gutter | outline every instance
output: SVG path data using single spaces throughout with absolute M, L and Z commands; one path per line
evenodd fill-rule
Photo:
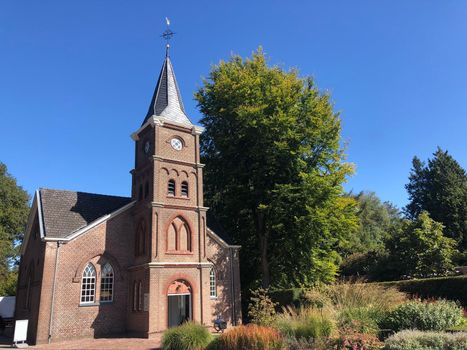
M 235 288 L 233 264 L 233 248 L 230 248 L 230 260 L 231 280 L 231 288 L 232 308 L 232 323 L 235 327 L 237 325 L 236 314 L 236 309 L 235 292 Z

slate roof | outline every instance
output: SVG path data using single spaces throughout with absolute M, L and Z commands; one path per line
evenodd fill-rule
M 170 121 L 181 124 L 192 126 L 191 122 L 186 114 L 172 64 L 168 55 L 164 61 L 158 80 L 147 114 L 142 124 L 143 126 L 148 119 L 154 115 L 159 117 L 164 120 Z
M 40 188 L 39 193 L 45 232 L 45 236 L 51 238 L 66 238 L 76 231 L 88 225 L 94 221 L 123 207 L 131 202 L 131 197 L 124 197 L 73 191 L 48 189 Z M 212 213 L 208 211 L 207 216 L 208 228 L 228 244 L 230 245 L 234 244 L 232 239 L 219 223 Z
M 75 231 L 84 227 L 103 216 L 111 213 L 123 207 L 131 202 L 131 198 L 81 192 L 47 189 L 39 189 L 45 233 L 45 237 L 56 238 L 65 238 Z

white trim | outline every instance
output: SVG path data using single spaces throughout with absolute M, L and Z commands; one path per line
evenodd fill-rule
M 39 226 L 41 239 L 43 239 L 45 236 L 45 226 L 43 218 L 42 207 L 41 201 L 40 190 L 36 190 L 37 205 L 39 218 Z
M 193 135 L 200 135 L 206 128 L 197 125 L 180 123 L 169 120 L 161 116 L 152 115 L 143 125 L 130 135 L 134 141 L 139 141 L 139 133 L 149 125 L 153 126 L 155 125 L 159 125 L 161 126 L 165 124 L 170 124 L 176 126 L 182 127 L 187 129 L 191 129 Z
M 126 205 L 109 214 L 97 219 L 89 224 L 76 231 L 72 232 L 72 234 L 64 238 L 46 237 L 42 240 L 47 241 L 56 241 L 67 242 L 72 240 L 84 233 L 88 231 L 98 225 L 118 215 L 132 206 L 137 202 L 133 201 Z
M 239 249 L 242 247 L 239 245 L 230 245 L 226 242 L 213 231 L 208 227 L 207 226 L 207 231 L 208 235 L 220 244 L 226 248 L 235 248 Z
M 193 266 L 210 266 L 208 267 L 214 266 L 212 263 L 208 262 L 209 263 L 203 262 L 151 262 L 145 265 L 152 267 L 166 267 L 167 265 L 186 266 L 184 265 Z
M 179 293 L 181 294 L 168 293 L 167 296 L 191 296 L 191 293 Z

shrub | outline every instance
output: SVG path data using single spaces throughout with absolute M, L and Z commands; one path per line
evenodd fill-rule
M 250 303 L 248 307 L 248 315 L 251 322 L 259 325 L 263 325 L 268 326 L 273 322 L 276 311 L 275 310 L 276 304 L 270 298 L 266 289 L 260 288 L 251 292 L 252 295 L 250 299 Z
M 383 286 L 391 286 L 395 287 L 400 291 L 408 294 L 417 296 L 424 299 L 429 298 L 446 299 L 454 301 L 458 301 L 465 307 L 467 307 L 467 276 L 456 276 L 452 277 L 433 278 L 425 279 L 418 279 L 399 281 L 378 283 Z
M 349 329 L 347 330 L 343 329 L 342 334 L 337 340 L 336 345 L 336 349 L 341 350 L 374 350 L 382 348 L 383 344 L 375 335 L 356 332 Z
M 291 338 L 287 338 L 285 342 L 287 350 L 328 350 L 332 348 L 332 342 L 327 339 L 307 339 L 303 338 L 299 339 Z
M 330 311 L 321 310 L 314 308 L 308 308 L 302 307 L 298 309 L 291 307 L 283 308 L 283 313 L 276 317 L 274 324 L 277 329 L 285 336 L 289 338 L 300 339 L 315 339 L 323 337 L 329 337 L 334 333 L 335 325 L 330 315 Z
M 391 312 L 383 322 L 384 327 L 397 331 L 407 329 L 429 330 L 440 331 L 459 325 L 462 321 L 463 309 L 452 301 L 440 300 L 434 302 L 426 303 L 418 301 L 412 301 L 401 305 Z
M 199 324 L 189 322 L 180 326 L 168 329 L 164 333 L 162 339 L 162 350 L 203 350 L 212 341 L 212 336 L 208 330 L 203 326 Z
M 405 294 L 400 292 L 395 288 L 393 288 L 376 284 L 363 283 L 362 281 L 357 281 L 354 283 L 337 283 L 330 286 L 327 290 L 327 294 L 331 300 L 332 304 L 336 306 L 336 308 L 341 309 L 351 308 L 370 307 L 376 310 L 387 311 L 392 309 L 404 302 L 406 298 Z
M 340 283 L 330 286 L 326 292 L 333 306 L 338 313 L 337 318 L 339 328 L 352 330 L 358 333 L 363 333 L 376 334 L 379 329 L 379 325 L 391 310 L 405 301 L 405 295 L 394 288 L 386 288 L 382 286 L 358 282 L 356 283 Z
M 425 332 L 410 330 L 404 330 L 388 338 L 385 342 L 384 350 L 463 350 L 467 349 L 467 333 L 453 333 L 455 334 L 438 332 Z
M 282 350 L 284 347 L 284 343 L 282 338 L 278 331 L 272 328 L 251 324 L 246 326 L 241 326 L 235 327 L 219 336 L 214 342 L 212 342 L 208 348 L 210 350 L 236 350 L 240 349 L 245 350 Z

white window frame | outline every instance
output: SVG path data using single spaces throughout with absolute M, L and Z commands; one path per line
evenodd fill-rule
M 92 263 L 88 263 L 85 267 L 82 274 L 81 285 L 80 300 L 80 304 L 84 305 L 89 304 L 94 304 L 96 300 L 96 275 L 97 275 L 95 267 Z M 86 291 L 90 291 L 89 295 L 85 293 Z M 87 285 L 90 288 L 82 288 Z
M 210 298 L 213 299 L 217 299 L 218 295 L 217 294 L 217 289 L 216 272 L 213 266 L 210 271 L 210 277 L 209 282 L 210 280 Z

